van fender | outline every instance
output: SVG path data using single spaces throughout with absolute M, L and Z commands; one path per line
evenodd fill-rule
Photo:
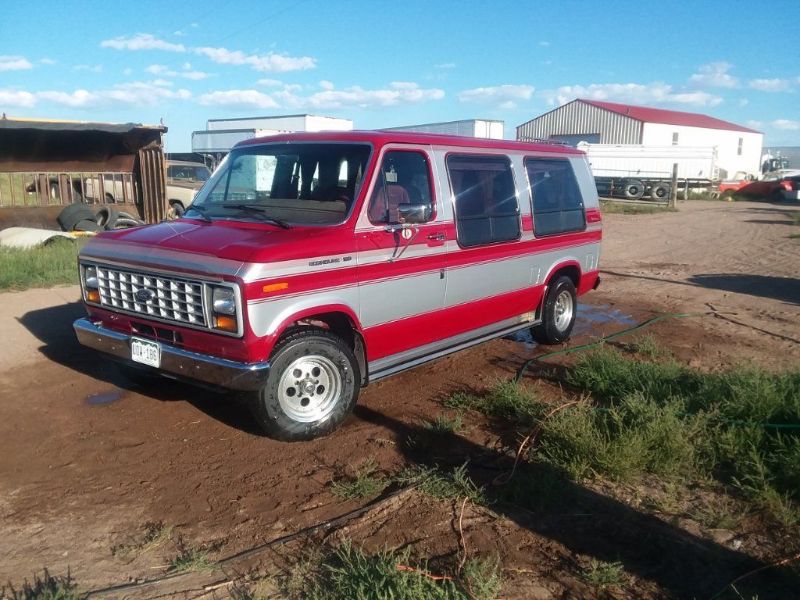
M 362 334 L 362 327 L 357 315 L 354 302 L 337 294 L 324 294 L 325 298 L 318 295 L 312 297 L 302 298 L 297 297 L 252 303 L 248 304 L 248 315 L 251 329 L 257 337 L 274 337 L 280 334 L 293 323 L 299 320 L 323 313 L 337 312 L 346 315 L 353 325 L 358 333 Z
M 578 281 L 575 286 L 577 291 L 579 286 L 583 273 L 580 263 L 576 257 L 566 257 L 559 260 L 549 267 L 542 281 L 544 282 L 544 289 L 539 304 L 536 309 L 537 320 L 541 314 L 550 284 L 554 274 L 564 268 L 568 268 L 577 270 L 578 276 Z

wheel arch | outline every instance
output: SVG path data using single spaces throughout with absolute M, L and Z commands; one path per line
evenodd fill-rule
M 545 285 L 535 316 L 537 321 L 541 318 L 542 311 L 549 287 L 554 280 L 562 275 L 568 276 L 572 281 L 577 291 L 582 275 L 582 270 L 577 259 L 569 259 L 554 264 L 550 268 L 543 280 Z
M 328 305 L 309 306 L 284 315 L 272 323 L 269 333 L 276 341 L 292 329 L 315 326 L 327 329 L 348 344 L 355 354 L 361 373 L 362 384 L 367 382 L 367 374 L 366 347 L 362 327 L 354 311 L 350 306 L 343 304 L 326 304 Z

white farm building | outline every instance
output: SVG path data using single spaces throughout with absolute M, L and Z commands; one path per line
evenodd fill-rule
M 740 172 L 756 175 L 759 173 L 763 141 L 763 134 L 752 129 L 702 114 L 676 111 L 584 99 L 576 99 L 517 127 L 517 140 L 556 140 L 575 145 L 583 141 L 592 144 L 618 144 L 654 147 L 674 146 L 693 147 L 716 147 L 716 162 L 721 180 Z

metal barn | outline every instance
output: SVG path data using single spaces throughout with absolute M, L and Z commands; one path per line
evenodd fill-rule
M 646 146 L 670 146 L 715 147 L 717 151 L 717 165 L 722 178 L 741 172 L 755 175 L 759 172 L 763 141 L 763 134 L 752 129 L 706 115 L 585 99 L 576 99 L 517 127 L 517 140 L 532 140 L 537 139 L 562 141 L 574 145 L 584 141 L 593 144 L 636 144 Z

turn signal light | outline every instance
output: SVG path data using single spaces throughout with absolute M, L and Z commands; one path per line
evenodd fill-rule
M 270 284 L 262 286 L 262 293 L 269 293 L 284 290 L 288 288 L 289 284 L 286 282 L 282 282 L 278 283 Z
M 236 332 L 238 329 L 238 324 L 236 318 L 231 316 L 223 315 L 214 315 L 214 327 L 217 329 L 230 332 Z
M 100 303 L 100 292 L 96 289 L 91 289 L 86 291 L 86 297 L 87 301 L 96 303 Z

